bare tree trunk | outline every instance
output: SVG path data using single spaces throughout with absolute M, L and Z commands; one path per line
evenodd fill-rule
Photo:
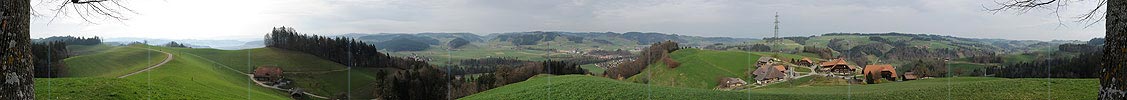
M 1106 24 L 1106 36 L 1107 40 L 1105 45 L 1104 66 L 1101 72 L 1099 98 L 1103 100 L 1122 100 L 1127 99 L 1125 91 L 1127 88 L 1127 73 L 1127 69 L 1123 69 L 1127 64 L 1127 57 L 1123 56 L 1127 54 L 1127 36 L 1124 36 L 1127 29 L 1127 17 L 1123 15 L 1127 13 L 1127 1 L 1119 0 L 1107 0 Z
M 30 17 L 30 5 L 29 0 L 0 0 L 0 48 L 2 48 L 0 55 L 0 84 L 0 100 L 27 100 L 34 99 L 32 75 L 32 57 L 30 51 L 29 23 Z

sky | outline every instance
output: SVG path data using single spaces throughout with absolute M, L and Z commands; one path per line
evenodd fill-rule
M 433 32 L 467 32 L 480 34 L 533 31 L 616 32 L 656 32 L 695 36 L 756 38 L 771 37 L 775 13 L 779 15 L 780 36 L 807 36 L 838 32 L 859 33 L 878 33 L 891 32 L 933 34 L 975 38 L 991 38 L 1025 40 L 1086 40 L 1097 37 L 1104 37 L 1104 22 L 1075 22 L 1077 16 L 1097 7 L 1093 0 L 1072 2 L 1056 11 L 1044 8 L 1027 11 L 990 12 L 984 9 L 997 6 L 993 0 L 162 0 L 127 0 L 121 2 L 124 7 L 134 10 L 137 14 L 126 14 L 127 19 L 119 21 L 103 17 L 84 20 L 75 14 L 54 14 L 54 3 L 32 3 L 38 16 L 32 17 L 31 34 L 33 38 L 67 35 L 78 36 L 123 37 L 136 37 L 166 39 L 225 39 L 248 40 L 260 39 L 274 27 L 292 27 L 301 33 L 324 35 L 333 35 L 349 33 L 410 33 Z

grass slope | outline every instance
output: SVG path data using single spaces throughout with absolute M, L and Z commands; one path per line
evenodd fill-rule
M 163 53 L 152 51 L 137 47 L 115 47 L 99 53 L 71 57 L 64 60 L 68 68 L 68 72 L 67 77 L 115 77 L 127 74 L 147 67 L 160 62 L 167 56 Z
M 715 87 L 717 83 L 717 79 L 721 77 L 733 77 L 740 78 L 744 80 L 752 80 L 744 73 L 753 69 L 753 61 L 761 56 L 752 54 L 748 52 L 732 51 L 718 51 L 694 49 L 682 49 L 673 52 L 670 56 L 675 60 L 681 63 L 681 66 L 674 68 L 670 68 L 659 62 L 650 66 L 641 73 L 627 79 L 639 83 L 645 83 L 664 86 L 686 87 L 691 88 L 711 89 Z
M 227 66 L 244 73 L 250 73 L 256 67 L 264 65 L 271 65 L 280 67 L 285 71 L 284 77 L 294 80 L 298 87 L 300 87 L 311 93 L 323 96 L 334 96 L 338 94 L 349 93 L 353 93 L 354 98 L 370 98 L 372 82 L 378 79 L 369 69 L 358 68 L 350 72 L 346 70 L 347 66 L 330 61 L 305 53 L 273 48 L 261 48 L 237 50 L 199 49 L 183 48 L 177 48 L 174 50 L 186 52 L 185 56 L 198 56 L 208 60 L 214 61 L 214 63 L 208 61 L 208 64 L 214 64 Z
M 202 99 L 206 100 L 227 99 L 279 100 L 288 98 L 285 93 L 257 86 L 251 85 L 249 77 L 207 62 L 198 57 L 186 56 L 182 53 L 159 47 L 151 47 L 175 54 L 175 59 L 155 69 L 125 78 L 87 77 L 77 78 L 52 78 L 36 79 L 36 98 L 45 99 Z M 118 53 L 113 50 L 106 53 Z
M 1017 79 L 974 77 L 946 78 L 867 85 L 831 86 L 785 87 L 748 90 L 738 92 L 703 89 L 661 86 L 624 82 L 599 77 L 579 75 L 565 75 L 533 78 L 527 81 L 512 84 L 489 90 L 462 98 L 466 100 L 497 100 L 528 99 L 648 99 L 675 100 L 708 99 L 723 100 L 748 99 L 783 100 L 801 99 L 820 100 L 852 99 L 869 100 L 907 100 L 930 99 L 944 99 L 950 97 L 954 99 L 970 99 L 981 100 L 1004 99 L 1095 99 L 1099 80 L 1093 79 Z M 951 80 L 950 87 L 952 92 L 948 92 L 948 80 Z M 945 94 L 952 93 L 951 97 Z

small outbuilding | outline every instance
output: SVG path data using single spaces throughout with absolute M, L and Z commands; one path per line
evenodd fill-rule
M 902 75 L 902 79 L 903 81 L 916 80 L 920 78 L 918 74 L 917 76 L 917 73 L 912 71 L 908 71 L 906 72 Z
M 718 84 L 716 88 L 717 89 L 728 90 L 736 88 L 741 87 L 747 84 L 747 82 L 743 80 L 738 78 L 727 77 L 723 77 L 718 79 Z

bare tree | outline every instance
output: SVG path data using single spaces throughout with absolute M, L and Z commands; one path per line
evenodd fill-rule
M 34 93 L 32 75 L 32 57 L 31 55 L 29 27 L 32 10 L 30 0 L 0 0 L 0 49 L 0 66 L 0 100 L 29 100 L 34 99 Z M 68 12 L 74 12 L 88 22 L 92 22 L 88 17 L 104 16 L 112 19 L 125 20 L 124 15 L 133 11 L 121 5 L 115 0 L 51 0 L 58 4 L 55 17 Z M 72 10 L 62 10 L 68 7 Z M 126 11 L 121 11 L 117 9 L 123 9 Z M 107 4 L 112 2 L 112 6 Z
M 1101 72 L 1100 83 L 1099 98 L 1106 100 L 1122 100 L 1127 99 L 1127 76 L 1123 73 L 1127 73 L 1127 69 L 1123 68 L 1127 65 L 1127 56 L 1127 35 L 1123 32 L 1127 32 L 1127 16 L 1125 16 L 1127 8 L 1127 1 L 1117 0 L 1013 0 L 1005 2 L 996 2 L 999 7 L 986 9 L 995 12 L 1014 10 L 1022 13 L 1034 9 L 1046 9 L 1053 10 L 1053 13 L 1059 18 L 1059 11 L 1070 3 L 1075 2 L 1096 2 L 1098 5 L 1093 9 L 1079 16 L 1075 17 L 1077 22 L 1091 22 L 1089 26 L 1101 21 L 1105 21 L 1105 35 L 1106 41 Z M 1100 12 L 1101 7 L 1107 5 L 1106 11 Z

